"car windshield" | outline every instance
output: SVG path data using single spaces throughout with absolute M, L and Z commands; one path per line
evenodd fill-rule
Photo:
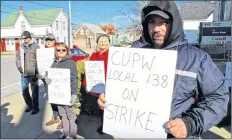
M 71 50 L 72 55 L 79 55 L 78 50 L 74 49 L 76 50 Z
M 72 55 L 85 55 L 87 54 L 83 51 L 79 49 L 74 49 L 72 50 L 71 51 Z

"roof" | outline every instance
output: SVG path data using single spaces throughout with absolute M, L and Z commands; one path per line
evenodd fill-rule
M 214 9 L 215 5 L 216 4 L 212 2 L 196 1 L 194 2 L 182 2 L 181 5 L 181 16 L 183 20 L 193 20 L 206 19 L 210 16 Z
M 105 33 L 98 25 L 86 23 L 86 24 L 83 25 L 87 25 L 85 26 L 95 34 L 97 33 L 101 33 L 105 34 Z
M 22 13 L 25 17 L 31 26 L 32 25 L 48 25 L 52 24 L 56 17 L 59 13 L 62 10 L 59 8 L 53 8 L 55 9 L 38 10 L 23 11 Z M 20 13 L 21 12 L 13 12 L 9 14 L 8 14 L 6 18 L 1 22 L 1 27 L 9 27 L 14 26 L 15 23 Z
M 85 26 L 91 31 L 95 34 L 99 33 L 106 34 L 98 25 L 87 23 L 83 24 L 81 24 L 83 25 L 79 27 L 77 31 L 76 29 L 75 35 L 83 26 Z

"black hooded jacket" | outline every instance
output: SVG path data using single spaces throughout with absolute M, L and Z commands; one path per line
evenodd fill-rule
M 202 133 L 206 131 L 213 126 L 217 124 L 226 116 L 229 99 L 229 92 L 225 82 L 225 78 L 221 72 L 214 63 L 209 55 L 203 51 L 189 44 L 184 40 L 184 36 L 182 20 L 180 16 L 179 11 L 176 5 L 173 1 L 155 0 L 157 1 L 151 1 L 147 6 L 143 8 L 141 17 L 143 28 L 143 33 L 141 38 L 133 43 L 131 47 L 134 48 L 154 48 L 148 33 L 148 24 L 144 17 L 150 12 L 157 9 L 161 10 L 166 13 L 171 17 L 171 22 L 170 35 L 165 42 L 162 49 L 169 50 L 177 50 L 178 54 L 177 59 L 175 81 L 174 86 L 173 97 L 171 106 L 171 110 L 170 119 L 181 118 L 184 120 L 187 127 L 188 133 L 189 138 L 194 138 L 199 137 Z M 198 95 L 199 100 L 197 103 L 195 99 L 196 95 Z

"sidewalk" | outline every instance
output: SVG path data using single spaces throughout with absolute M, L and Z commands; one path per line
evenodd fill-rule
M 26 106 L 22 97 L 21 93 L 18 93 L 7 96 L 2 97 L 1 100 L 1 139 L 7 138 L 7 139 L 11 138 L 12 139 L 16 138 L 19 139 L 29 139 L 27 138 L 34 139 L 42 139 L 46 138 L 47 139 L 51 138 L 56 139 L 60 137 L 61 131 L 56 129 L 56 125 L 49 126 L 45 126 L 45 123 L 51 119 L 52 112 L 48 103 L 47 99 L 43 97 L 43 87 L 40 87 L 39 101 L 40 105 L 39 104 L 40 111 L 39 113 L 35 115 L 31 115 L 31 113 L 25 113 Z

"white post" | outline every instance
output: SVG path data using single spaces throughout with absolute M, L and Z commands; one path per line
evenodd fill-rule
M 68 22 L 69 26 L 69 36 L 68 34 L 69 38 L 69 48 L 73 48 L 72 42 L 73 38 L 72 33 L 72 24 L 71 20 L 72 22 L 71 17 L 71 3 L 69 0 L 69 21 L 68 19 L 69 23 Z

